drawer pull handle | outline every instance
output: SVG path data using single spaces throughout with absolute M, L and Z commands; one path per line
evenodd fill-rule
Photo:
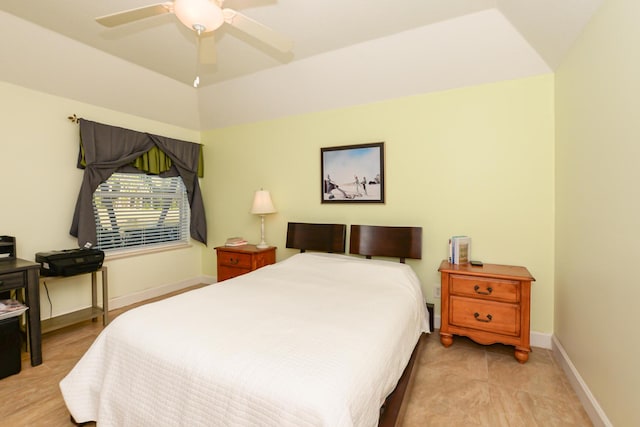
M 490 314 L 487 315 L 485 320 L 480 318 L 479 319 L 480 315 L 477 311 L 476 313 L 475 311 L 474 316 L 477 321 L 488 323 L 492 321 L 492 315 Z
M 239 261 L 239 259 L 230 258 L 230 264 L 235 265 L 237 265 Z
M 474 291 L 478 294 L 487 295 L 491 295 L 492 291 L 493 291 L 492 287 L 487 287 L 487 292 L 479 291 L 480 287 L 479 285 L 475 285 L 474 287 Z

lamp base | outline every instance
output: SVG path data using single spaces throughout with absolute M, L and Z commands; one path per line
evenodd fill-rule
M 264 215 L 260 215 L 261 217 L 261 239 L 260 243 L 256 245 L 256 248 L 260 249 L 264 249 L 269 247 L 266 242 L 265 240 L 264 221 Z

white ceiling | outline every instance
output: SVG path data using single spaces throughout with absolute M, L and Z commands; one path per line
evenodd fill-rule
M 291 38 L 295 46 L 290 54 L 282 54 L 227 25 L 216 31 L 217 64 L 200 67 L 201 88 L 190 87 L 196 72 L 196 36 L 172 15 L 165 15 L 110 29 L 95 23 L 95 17 L 156 3 L 152 0 L 1 0 L 0 20 L 5 46 L 0 48 L 5 68 L 0 70 L 0 79 L 143 116 L 192 128 L 203 129 L 351 105 L 475 84 L 529 76 L 552 71 L 558 66 L 576 38 L 603 0 L 226 0 L 224 6 L 237 10 Z M 136 100 L 124 102 L 111 99 L 113 89 L 84 88 L 86 74 L 99 75 L 109 68 L 109 74 L 101 78 L 105 85 L 117 84 L 124 92 L 147 98 L 146 106 L 138 106 Z M 52 88 L 53 84 L 62 85 L 63 68 L 69 74 L 70 67 L 88 70 L 74 81 L 84 89 Z M 175 111 L 168 105 L 163 112 L 151 111 L 160 86 L 176 104 Z M 65 52 L 74 57 L 56 64 Z M 41 77 L 44 70 L 51 74 L 45 78 Z

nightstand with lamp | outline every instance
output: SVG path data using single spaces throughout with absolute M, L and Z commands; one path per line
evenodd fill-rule
M 268 245 L 265 240 L 264 221 L 264 216 L 276 212 L 269 191 L 261 189 L 255 192 L 253 203 L 250 213 L 261 216 L 261 242 L 257 245 L 247 244 L 239 246 L 221 246 L 215 248 L 217 255 L 217 281 L 220 282 L 252 271 L 267 265 L 274 264 L 276 247 Z

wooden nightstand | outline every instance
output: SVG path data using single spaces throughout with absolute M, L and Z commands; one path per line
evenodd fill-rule
M 244 245 L 235 247 L 225 246 L 216 247 L 217 257 L 217 281 L 219 282 L 253 271 L 266 265 L 275 264 L 275 257 L 276 247 L 269 247 L 261 250 L 254 245 Z
M 455 265 L 443 260 L 439 268 L 441 275 L 441 318 L 440 341 L 447 348 L 453 343 L 453 335 L 466 336 L 481 344 L 501 343 L 515 346 L 515 357 L 521 364 L 528 360 L 530 349 L 529 341 L 530 331 L 530 296 L 531 282 L 535 280 L 525 267 L 492 264 L 476 267 L 466 264 Z

